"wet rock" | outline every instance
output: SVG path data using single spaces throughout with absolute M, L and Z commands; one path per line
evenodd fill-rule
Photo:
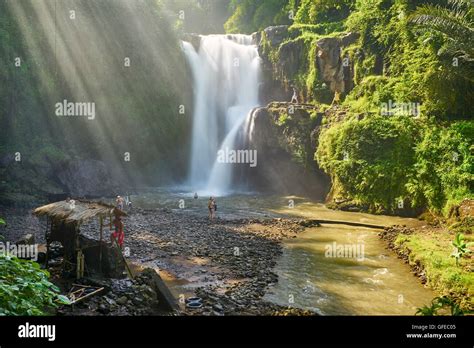
M 35 236 L 32 234 L 26 234 L 26 235 L 15 243 L 18 245 L 34 245 L 35 243 Z
M 184 33 L 182 37 L 183 40 L 188 42 L 191 43 L 196 51 L 197 53 L 199 50 L 201 41 L 201 37 L 199 34 L 189 33 Z
M 117 301 L 117 304 L 121 305 L 125 305 L 128 301 L 128 298 L 125 296 L 120 297 Z
M 110 309 L 107 305 L 103 304 L 100 304 L 98 310 L 98 312 L 105 315 L 110 313 Z
M 285 25 L 281 25 L 277 26 L 271 26 L 264 29 L 264 32 L 269 43 L 274 47 L 282 43 L 282 42 L 289 37 L 288 30 L 289 26 Z

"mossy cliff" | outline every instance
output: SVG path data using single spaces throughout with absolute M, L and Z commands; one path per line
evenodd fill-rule
M 254 35 L 263 63 L 262 99 L 267 103 L 275 101 L 289 101 L 296 89 L 299 103 L 311 105 L 322 116 L 318 125 L 292 122 L 287 108 L 268 107 L 273 122 L 281 130 L 280 137 L 286 141 L 285 148 L 292 148 L 298 133 L 302 143 L 309 141 L 308 134 L 312 134 L 312 144 L 317 144 L 314 149 L 315 173 L 320 168 L 330 176 L 332 184 L 326 201 L 335 207 L 366 210 L 377 213 L 416 215 L 424 211 L 447 216 L 463 199 L 474 199 L 474 124 L 472 120 L 473 106 L 468 100 L 473 97 L 474 81 L 470 48 L 464 45 L 462 36 L 454 32 L 418 25 L 417 14 L 421 11 L 419 3 L 400 0 L 384 1 L 359 1 L 346 7 L 344 18 L 330 14 L 337 1 L 319 1 L 327 5 L 325 13 L 313 12 L 322 19 L 317 23 L 304 13 L 304 7 L 310 5 L 290 3 L 298 14 L 291 23 L 263 28 Z M 472 5 L 464 1 L 461 5 L 445 5 L 445 11 L 460 11 L 467 26 L 472 26 Z M 308 167 L 307 162 L 301 161 L 301 151 L 294 148 L 291 152 L 294 159 Z

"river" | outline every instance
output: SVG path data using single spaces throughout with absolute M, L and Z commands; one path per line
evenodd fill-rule
M 322 315 L 414 315 L 416 308 L 428 303 L 437 295 L 423 285 L 411 272 L 409 266 L 405 264 L 391 251 L 386 248 L 386 243 L 378 237 L 378 230 L 368 228 L 339 225 L 324 224 L 320 227 L 308 228 L 296 238 L 283 241 L 283 252 L 274 270 L 279 276 L 279 282 L 268 289 L 264 299 L 280 305 L 297 307 L 312 310 Z M 273 217 L 299 217 L 352 221 L 389 226 L 395 224 L 411 226 L 421 225 L 418 220 L 413 219 L 349 212 L 334 211 L 327 208 L 322 204 L 299 197 L 288 197 L 248 194 L 223 197 L 217 199 L 219 216 L 225 218 L 235 218 L 250 217 L 258 218 Z M 179 191 L 156 190 L 132 197 L 134 204 L 145 208 L 156 207 L 165 207 L 200 215 L 207 214 L 206 205 L 207 197 L 193 198 L 193 194 Z M 351 255 L 354 257 L 333 257 L 326 255 L 327 249 L 334 246 L 358 246 L 363 255 Z

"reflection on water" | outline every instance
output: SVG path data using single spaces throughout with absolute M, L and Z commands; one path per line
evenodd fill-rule
M 265 299 L 285 306 L 289 305 L 313 310 L 323 315 L 414 315 L 418 307 L 430 302 L 435 295 L 432 291 L 423 287 L 417 278 L 410 273 L 409 267 L 400 260 L 390 251 L 385 249 L 385 243 L 379 239 L 375 230 L 337 225 L 327 225 L 323 227 L 309 229 L 298 238 L 287 242 L 283 255 L 279 261 L 275 271 L 279 276 L 279 282 L 267 291 Z M 339 245 L 349 245 L 361 243 L 364 245 L 364 260 L 340 257 L 325 257 L 326 248 L 335 242 Z

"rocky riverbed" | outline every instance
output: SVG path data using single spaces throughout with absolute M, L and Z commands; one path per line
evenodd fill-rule
M 203 298 L 203 306 L 198 309 L 188 309 L 182 305 L 183 313 L 190 315 L 225 315 L 284 314 L 288 313 L 301 314 L 311 314 L 300 310 L 283 308 L 261 301 L 267 286 L 279 280 L 272 270 L 281 251 L 281 241 L 286 238 L 295 238 L 304 228 L 299 220 L 277 219 L 217 219 L 211 222 L 205 217 L 164 209 L 156 210 L 135 210 L 127 221 L 128 231 L 126 243 L 130 253 L 130 259 L 137 263 L 165 271 L 175 283 L 181 284 L 172 289 L 180 300 L 190 296 L 197 296 Z
M 190 315 L 311 315 L 315 313 L 294 308 L 278 306 L 261 300 L 268 285 L 278 282 L 278 276 L 272 272 L 282 248 L 281 241 L 288 238 L 294 238 L 305 229 L 305 221 L 294 219 L 217 219 L 211 222 L 207 217 L 180 211 L 159 208 L 161 209 L 133 209 L 125 220 L 125 239 L 124 252 L 134 269 L 151 268 L 157 271 L 166 281 L 180 304 L 181 310 L 179 314 Z M 108 294 L 99 296 L 78 307 L 74 314 L 135 315 L 158 314 L 159 311 L 139 309 L 146 306 L 146 298 L 154 295 L 147 284 L 139 281 L 121 280 L 107 286 Z M 26 233 L 35 234 L 37 244 L 43 242 L 45 226 L 27 211 L 16 211 L 6 215 L 8 224 L 1 232 L 7 240 L 16 241 Z M 91 237 L 98 238 L 97 220 L 81 226 L 81 232 Z M 202 297 L 202 308 L 190 309 L 185 306 L 185 299 L 192 296 Z M 109 236 L 107 227 L 104 235 Z

